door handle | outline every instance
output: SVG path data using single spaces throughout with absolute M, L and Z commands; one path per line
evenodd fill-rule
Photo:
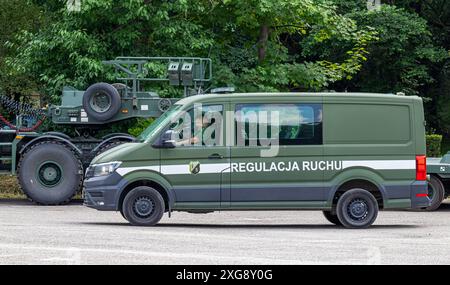
M 224 157 L 224 156 L 217 153 L 211 155 L 207 158 L 212 159 L 223 159 Z

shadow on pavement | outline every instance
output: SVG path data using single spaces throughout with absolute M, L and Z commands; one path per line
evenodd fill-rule
M 450 212 L 450 203 L 445 203 L 441 204 L 441 205 L 437 211 L 438 212 Z
M 217 229 L 225 228 L 242 229 L 248 228 L 255 229 L 331 229 L 338 229 L 343 228 L 328 224 L 269 224 L 203 224 L 177 223 L 163 223 L 155 226 L 154 228 L 194 228 Z M 415 225 L 373 225 L 368 229 L 387 229 L 418 228 L 421 226 Z M 82 225 L 105 226 L 111 226 L 134 227 L 126 222 L 122 223 L 116 223 L 87 222 L 83 223 L 78 223 Z M 138 228 L 144 228 L 142 227 L 135 227 Z
M 3 205 L 22 206 L 31 206 L 42 207 L 42 205 L 39 205 L 26 199 L 0 199 L 0 206 Z M 49 207 L 55 207 L 74 206 L 78 206 L 83 204 L 83 200 L 79 199 L 75 199 L 70 202 L 70 203 L 65 205 L 51 206 Z

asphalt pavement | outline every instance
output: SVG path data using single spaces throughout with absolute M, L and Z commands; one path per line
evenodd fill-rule
M 320 212 L 309 211 L 251 212 L 219 212 L 208 214 L 192 214 L 175 212 L 170 219 L 166 215 L 158 226 L 150 228 L 131 227 L 117 212 L 101 212 L 87 208 L 77 203 L 66 206 L 48 207 L 38 206 L 22 201 L 0 201 L 0 264 L 450 264 L 450 202 L 445 203 L 437 212 L 416 212 L 410 211 L 380 212 L 377 221 L 371 228 L 364 230 L 350 230 L 334 226 L 328 223 Z

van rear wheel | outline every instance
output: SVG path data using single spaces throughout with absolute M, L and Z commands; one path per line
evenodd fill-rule
M 123 203 L 122 208 L 123 214 L 126 220 L 128 220 L 132 225 L 139 226 L 153 226 L 157 224 L 161 219 L 165 211 L 165 205 L 164 200 L 160 193 L 153 188 L 145 186 L 139 186 L 130 191 L 126 196 Z
M 363 189 L 351 189 L 343 194 L 339 199 L 337 205 L 336 209 L 338 218 L 344 227 L 349 228 L 357 229 L 362 228 L 367 228 L 373 224 L 377 217 L 378 213 L 378 204 L 374 196 L 370 192 Z
M 337 215 L 336 214 L 332 214 L 331 211 L 323 211 L 323 214 L 327 220 L 333 224 L 338 226 L 342 226 L 342 224 L 339 219 Z

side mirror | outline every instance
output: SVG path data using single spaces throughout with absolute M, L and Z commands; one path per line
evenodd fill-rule
M 176 146 L 176 142 L 174 139 L 176 136 L 176 132 L 172 130 L 168 130 L 162 134 L 154 146 L 156 147 L 163 148 L 175 148 Z

